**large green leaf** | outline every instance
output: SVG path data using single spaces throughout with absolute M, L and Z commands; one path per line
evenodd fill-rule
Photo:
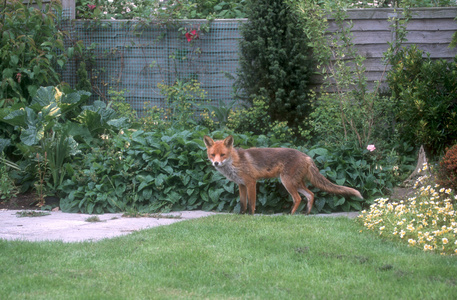
M 55 102 L 55 89 L 52 85 L 47 87 L 40 87 L 37 91 L 30 104 L 30 105 L 35 111 L 39 111 L 44 107 L 49 105 L 53 102 Z
M 17 110 L 15 110 L 11 112 L 2 119 L 2 121 L 14 126 L 18 126 L 23 127 L 27 125 L 26 121 L 27 117 L 27 111 L 28 109 L 32 110 L 31 109 L 26 107 L 27 108 L 21 108 Z
M 40 140 L 44 137 L 44 131 L 43 127 L 31 126 L 29 126 L 29 127 L 23 130 L 21 134 L 20 138 L 23 143 L 28 146 L 32 146 L 38 144 Z

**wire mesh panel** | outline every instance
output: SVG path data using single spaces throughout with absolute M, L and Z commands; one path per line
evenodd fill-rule
M 191 20 L 167 25 L 151 24 L 142 24 L 138 22 L 126 21 L 102 21 L 95 25 L 93 22 L 75 21 L 70 28 L 72 39 L 77 40 L 82 40 L 86 47 L 95 46 L 84 58 L 89 72 L 93 91 L 93 99 L 109 100 L 110 96 L 121 94 L 139 114 L 147 106 L 163 107 L 165 98 L 164 93 L 159 86 L 172 86 L 179 82 L 188 82 L 194 80 L 200 83 L 201 88 L 207 92 L 206 99 L 210 99 L 216 104 L 221 100 L 227 103 L 233 100 L 233 84 L 238 64 L 238 42 L 241 37 L 239 31 L 240 20 L 219 20 L 209 23 L 205 20 Z M 79 66 L 80 61 L 76 61 L 66 69 L 62 79 L 74 87 L 78 79 L 75 71 Z

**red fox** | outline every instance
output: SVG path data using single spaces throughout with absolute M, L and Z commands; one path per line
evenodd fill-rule
M 306 180 L 316 187 L 330 193 L 348 196 L 354 196 L 363 199 L 359 191 L 352 188 L 337 185 L 332 183 L 321 174 L 312 159 L 307 155 L 295 149 L 283 148 L 261 148 L 237 149 L 233 147 L 233 137 L 229 136 L 223 140 L 215 141 L 208 136 L 204 136 L 204 142 L 207 148 L 208 157 L 214 167 L 228 179 L 238 184 L 240 197 L 241 209 L 241 213 L 245 213 L 247 209 L 247 200 L 249 200 L 250 214 L 254 214 L 256 202 L 256 183 L 258 179 L 279 177 L 282 183 L 293 199 L 293 206 L 290 214 L 295 213 L 301 201 L 301 197 L 299 193 L 303 194 L 308 200 L 306 213 L 309 214 L 314 202 L 314 194 L 306 187 L 305 180 Z

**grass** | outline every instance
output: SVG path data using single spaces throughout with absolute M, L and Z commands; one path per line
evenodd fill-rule
M 457 293 L 457 257 L 432 254 L 361 231 L 355 220 L 344 218 L 325 218 L 298 216 L 263 216 L 217 215 L 142 231 L 126 236 L 98 242 L 75 243 L 47 242 L 0 241 L 0 299 L 313 299 L 452 299 Z
M 50 215 L 52 213 L 40 211 L 20 211 L 16 213 L 17 217 L 38 217 Z

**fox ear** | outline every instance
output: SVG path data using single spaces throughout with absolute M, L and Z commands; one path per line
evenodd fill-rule
M 229 148 L 233 146 L 233 138 L 230 134 L 228 137 L 224 139 L 224 145 Z
M 207 148 L 212 147 L 214 144 L 214 140 L 209 137 L 210 136 L 205 135 L 203 141 L 204 139 L 204 142 Z

